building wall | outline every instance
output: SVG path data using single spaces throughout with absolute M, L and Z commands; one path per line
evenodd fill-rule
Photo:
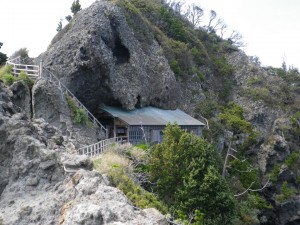
M 128 131 L 129 138 L 129 142 L 133 144 L 136 144 L 144 142 L 151 143 L 159 143 L 162 141 L 163 137 L 162 132 L 165 128 L 165 126 L 149 126 L 143 125 L 145 126 L 129 126 Z M 202 130 L 201 126 L 180 126 L 181 128 L 193 133 L 199 136 L 201 135 L 201 130 Z

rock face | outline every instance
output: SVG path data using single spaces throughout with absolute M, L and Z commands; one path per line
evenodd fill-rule
M 12 92 L 0 83 L 0 206 L 0 223 L 8 225 L 53 224 L 160 224 L 167 224 L 165 218 L 155 210 L 137 210 L 129 204 L 127 199 L 121 191 L 113 187 L 107 186 L 99 173 L 91 171 L 92 163 L 88 157 L 74 155 L 76 142 L 66 136 L 58 129 L 48 124 L 42 119 L 29 120 L 23 111 L 12 103 L 13 96 Z
M 72 21 L 53 39 L 51 47 L 42 57 L 46 67 L 50 68 L 54 71 L 84 104 L 93 111 L 102 103 L 117 105 L 127 109 L 131 109 L 148 105 L 167 108 L 174 108 L 178 105 L 176 101 L 177 96 L 176 91 L 177 85 L 174 74 L 172 72 L 159 44 L 154 40 L 147 51 L 143 50 L 141 43 L 136 39 L 132 30 L 128 25 L 124 15 L 114 3 L 107 1 L 99 1 L 90 6 L 88 9 L 80 11 Z
M 58 128 L 62 133 L 64 135 L 72 139 L 76 139 L 78 144 L 85 145 L 89 145 L 98 141 L 102 137 L 102 133 L 99 129 L 92 126 L 81 124 L 77 124 L 73 122 L 70 109 L 67 102 L 63 92 L 56 86 L 52 82 L 47 79 L 40 79 L 34 86 L 32 92 L 32 99 L 33 117 L 37 119 L 42 118 L 48 123 Z
M 31 113 L 32 115 L 31 108 L 31 96 L 29 88 L 24 81 L 20 80 L 18 81 L 13 83 L 11 87 L 10 88 L 13 93 L 13 97 L 12 100 L 15 105 L 20 107 L 25 113 L 28 118 L 31 118 Z

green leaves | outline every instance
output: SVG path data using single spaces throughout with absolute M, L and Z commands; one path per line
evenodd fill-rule
M 210 218 L 213 222 L 215 217 L 222 218 L 226 218 L 230 219 L 234 211 L 234 206 L 233 197 L 225 180 L 220 175 L 217 169 L 216 157 L 216 153 L 212 145 L 205 140 L 183 130 L 177 125 L 172 125 L 168 124 L 164 132 L 164 138 L 162 143 L 157 145 L 152 152 L 150 166 L 150 172 L 153 182 L 157 182 L 157 191 L 160 197 L 170 206 L 183 215 L 188 215 L 191 211 L 195 214 L 196 210 L 204 214 L 205 219 Z M 183 218 L 183 216 L 177 215 Z
M 222 123 L 226 125 L 228 129 L 232 131 L 234 134 L 243 133 L 249 133 L 252 131 L 251 124 L 251 123 L 245 120 L 243 114 L 244 111 L 242 107 L 237 104 L 233 102 L 231 102 L 227 105 L 228 106 L 223 108 L 222 113 L 220 113 L 218 117 L 222 122 Z

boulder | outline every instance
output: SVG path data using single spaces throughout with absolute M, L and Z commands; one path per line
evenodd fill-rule
M 31 118 L 31 95 L 30 90 L 28 86 L 24 81 L 20 80 L 15 82 L 10 86 L 10 90 L 12 91 L 13 95 L 12 100 L 14 104 L 22 109 L 25 113 L 28 118 Z
M 56 74 L 87 107 L 94 113 L 101 104 L 117 105 L 127 109 L 132 109 L 149 105 L 166 108 L 176 108 L 178 97 L 178 86 L 174 75 L 163 53 L 162 49 L 155 39 L 152 39 L 147 49 L 143 49 L 143 44 L 138 41 L 131 27 L 127 24 L 125 16 L 121 9 L 115 3 L 108 1 L 97 1 L 88 8 L 77 13 L 71 22 L 53 39 L 49 49 L 43 54 L 42 58 L 45 66 L 55 72 Z

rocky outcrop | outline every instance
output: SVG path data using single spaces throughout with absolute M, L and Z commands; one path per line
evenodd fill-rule
M 20 80 L 18 81 L 13 83 L 10 87 L 10 88 L 13 93 L 13 95 L 12 100 L 14 104 L 22 109 L 25 113 L 28 118 L 31 118 L 32 114 L 31 109 L 31 95 L 30 90 L 28 86 L 24 81 Z
M 32 92 L 33 117 L 37 119 L 42 118 L 48 123 L 56 127 L 61 131 L 63 135 L 71 139 L 75 139 L 79 145 L 75 147 L 78 147 L 84 145 L 89 145 L 98 141 L 102 138 L 102 134 L 100 129 L 92 125 L 86 124 L 77 124 L 73 121 L 70 109 L 67 102 L 65 97 L 65 93 L 63 92 L 48 79 L 41 79 L 34 85 Z
M 117 105 L 127 109 L 132 109 L 149 105 L 166 108 L 176 108 L 179 104 L 178 98 L 181 94 L 181 90 L 178 86 L 175 77 L 161 48 L 157 41 L 153 39 L 149 46 L 148 50 L 143 49 L 142 44 L 136 38 L 134 33 L 127 23 L 124 15 L 120 9 L 113 2 L 107 1 L 97 1 L 88 8 L 79 12 L 76 16 L 53 40 L 51 46 L 48 51 L 44 53 L 42 57 L 46 67 L 51 68 L 86 106 L 93 112 L 102 104 Z M 187 96 L 182 92 L 183 97 Z
M 58 129 L 41 119 L 29 120 L 23 111 L 12 103 L 13 96 L 12 92 L 0 83 L 0 206 L 0 223 L 10 225 L 16 224 L 20 225 L 41 224 L 161 224 L 167 224 L 165 218 L 154 209 L 138 210 L 133 207 L 121 191 L 113 187 L 107 186 L 101 174 L 92 171 L 92 162 L 87 156 L 75 156 L 76 140 L 68 138 Z

